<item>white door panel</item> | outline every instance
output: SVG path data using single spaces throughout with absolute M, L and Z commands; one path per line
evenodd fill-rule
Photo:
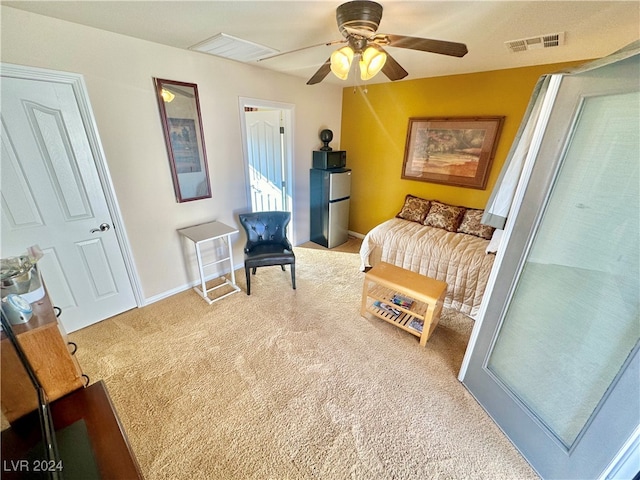
M 248 153 L 252 198 L 252 211 L 285 210 L 285 195 L 283 169 L 282 145 L 280 131 L 280 111 L 275 110 L 245 112 L 248 146 Z
M 134 307 L 136 302 L 115 230 L 95 231 L 101 223 L 113 224 L 73 88 L 68 84 L 2 77 L 2 257 L 23 254 L 30 245 L 38 245 L 46 253 L 39 265 L 53 303 L 63 309 L 61 320 L 67 331 L 72 331 Z
M 64 311 L 79 306 L 73 293 L 72 288 L 66 277 L 65 271 L 62 266 L 63 263 L 55 248 L 46 248 L 42 249 L 45 256 L 39 262 L 39 268 L 46 273 L 46 277 L 47 289 L 51 298 L 55 300 L 55 304 Z
M 0 137 L 1 146 L 0 169 L 2 176 L 2 203 L 3 221 L 6 221 L 11 229 L 16 230 L 22 228 L 42 226 L 43 222 L 29 184 L 12 145 L 8 140 L 8 134 L 2 120 L 2 133 Z

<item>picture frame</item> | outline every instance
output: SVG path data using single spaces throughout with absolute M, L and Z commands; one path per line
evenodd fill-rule
M 409 119 L 401 178 L 477 189 L 485 189 L 505 116 L 484 116 L 480 117 L 416 117 Z
M 195 121 L 194 119 L 175 118 L 169 117 L 168 122 L 169 134 L 171 138 L 171 146 L 177 174 L 202 171 L 202 165 L 200 161 L 199 150 L 197 140 Z
M 197 86 L 191 83 L 155 78 L 154 81 L 165 141 L 167 148 L 171 173 L 177 202 L 179 203 L 208 198 L 212 197 L 208 168 Z

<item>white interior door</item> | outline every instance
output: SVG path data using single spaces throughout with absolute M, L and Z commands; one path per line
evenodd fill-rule
M 562 76 L 555 97 L 549 96 L 550 116 L 532 150 L 539 153 L 527 160 L 529 171 L 521 184 L 521 203 L 505 228 L 506 246 L 499 254 L 479 319 L 463 382 L 543 478 L 584 479 L 610 474 L 614 458 L 626 447 L 640 427 L 640 252 L 638 245 L 640 234 L 640 103 L 639 54 L 622 61 L 580 74 Z M 638 451 L 630 462 L 638 472 Z
M 65 83 L 2 76 L 1 82 L 2 104 L 1 164 L 2 230 L 1 235 L 2 257 L 21 255 L 30 245 L 38 245 L 46 254 L 38 264 L 53 304 L 63 309 L 61 321 L 65 329 L 70 332 L 135 307 L 136 303 L 131 282 L 98 174 L 86 128 L 72 86 Z
M 285 167 L 283 154 L 284 130 L 281 119 L 281 112 L 276 110 L 245 111 L 248 164 L 250 181 L 252 211 L 266 211 L 287 210 L 286 205 Z

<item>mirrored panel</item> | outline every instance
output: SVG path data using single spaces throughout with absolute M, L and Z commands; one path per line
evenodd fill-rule
M 639 93 L 594 96 L 584 99 L 564 158 L 504 318 L 500 333 L 487 366 L 511 392 L 515 394 L 567 449 L 572 447 L 588 424 L 640 342 L 639 306 L 640 302 L 640 252 L 638 248 L 640 229 L 640 171 L 637 152 L 639 147 L 638 125 Z
M 173 180 L 177 201 L 181 203 L 211 197 L 211 192 L 199 103 L 197 84 L 154 78 L 156 91 Z

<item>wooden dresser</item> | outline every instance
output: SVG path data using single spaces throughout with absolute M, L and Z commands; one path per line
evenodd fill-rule
M 26 324 L 13 325 L 13 330 L 27 358 L 46 393 L 49 401 L 53 401 L 73 391 L 85 386 L 86 382 L 81 369 L 74 355 L 75 346 L 69 344 L 65 334 L 60 326 L 53 307 L 47 294 L 43 298 L 32 304 L 33 316 Z M 1 354 L 1 395 L 2 411 L 9 423 L 34 409 L 36 407 L 25 402 L 25 391 L 31 392 L 33 387 L 23 373 L 20 361 L 13 348 L 6 348 L 9 341 L 3 332 Z
M 60 467 L 65 478 L 138 479 L 144 478 L 103 380 L 88 386 L 88 378 L 83 373 L 74 355 L 76 346 L 68 342 L 48 296 L 31 304 L 34 314 L 28 323 L 11 326 L 26 359 L 48 398 L 50 415 L 59 451 Z M 32 478 L 33 466 L 52 465 L 33 453 L 41 442 L 42 431 L 36 391 L 11 341 L 3 332 L 1 340 L 1 401 L 4 418 L 1 443 L 2 478 L 7 480 Z M 69 433 L 75 428 L 76 432 L 86 432 L 70 441 Z M 91 475 L 86 477 L 86 471 L 96 471 Z

